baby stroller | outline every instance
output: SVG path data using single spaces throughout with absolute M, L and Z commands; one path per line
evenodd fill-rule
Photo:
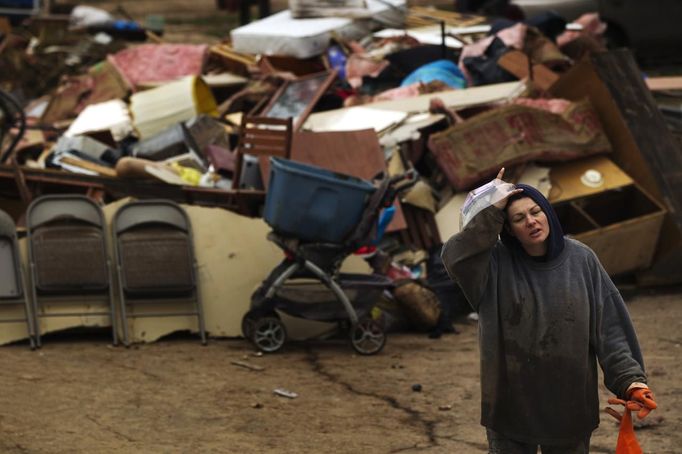
M 397 194 L 416 183 L 416 173 L 411 171 L 399 176 L 383 178 L 376 188 L 363 180 L 355 180 L 352 184 L 363 183 L 355 200 L 336 205 L 329 194 L 336 179 L 352 178 L 307 165 L 271 157 L 271 177 L 266 202 L 264 218 L 273 229 L 266 237 L 284 251 L 285 259 L 275 267 L 252 295 L 250 309 L 242 318 L 242 334 L 262 352 L 274 352 L 283 347 L 288 334 L 278 312 L 304 319 L 337 323 L 339 333 L 347 332 L 352 346 L 360 355 L 371 355 L 380 352 L 385 345 L 386 337 L 383 327 L 369 314 L 383 292 L 392 287 L 392 281 L 384 276 L 339 273 L 343 260 L 362 247 L 370 245 L 377 234 L 377 224 L 383 209 L 391 206 Z M 322 213 L 305 218 L 315 208 L 306 200 L 312 192 L 321 194 L 328 206 L 356 207 L 359 222 L 353 213 L 345 212 L 343 216 L 331 216 L 333 232 L 322 233 L 314 227 L 324 222 Z M 286 220 L 278 221 L 273 207 L 278 203 L 276 199 L 286 202 Z M 301 216 L 295 215 L 297 202 L 302 202 L 306 213 Z M 300 186 L 302 177 L 313 177 L 313 182 L 304 179 L 305 189 Z M 350 230 L 346 232 L 343 226 L 336 228 L 345 222 L 350 224 Z M 298 222 L 298 226 L 284 225 L 291 220 Z M 349 190 L 339 191 L 340 196 L 347 197 Z M 321 188 L 317 178 L 326 181 Z M 293 175 L 297 178 L 285 182 Z

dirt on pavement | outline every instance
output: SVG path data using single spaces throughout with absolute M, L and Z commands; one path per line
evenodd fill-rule
M 487 453 L 484 430 L 479 424 L 479 380 L 477 326 L 463 321 L 458 326 L 462 334 L 433 339 L 418 333 L 391 333 L 385 350 L 377 356 L 359 357 L 344 340 L 310 341 L 287 344 L 282 352 L 260 356 L 244 339 L 213 340 L 204 348 L 196 337 L 178 336 L 129 349 L 108 345 L 107 333 L 46 336 L 41 350 L 30 351 L 25 344 L 0 347 L 0 453 L 223 453 L 250 452 L 266 453 L 369 452 Z M 682 445 L 682 367 L 680 363 L 682 299 L 680 291 L 635 296 L 627 301 L 643 348 L 652 387 L 661 408 L 647 418 L 637 434 L 645 453 L 679 453 Z M 601 426 L 592 437 L 591 453 L 614 453 L 618 427 L 611 417 L 603 413 Z M 293 400 L 273 393 L 278 387 L 298 394 Z M 601 387 L 602 408 L 610 393 Z M 263 369 L 252 370 L 234 362 Z

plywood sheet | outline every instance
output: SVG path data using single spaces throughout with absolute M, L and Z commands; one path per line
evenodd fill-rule
M 380 147 L 377 135 L 373 129 L 366 129 L 350 132 L 325 132 L 317 133 L 304 131 L 293 133 L 291 158 L 296 161 L 312 164 L 338 172 L 369 180 L 385 169 L 385 162 L 383 152 Z
M 520 96 L 526 89 L 526 83 L 521 81 L 499 84 L 495 84 L 479 87 L 468 88 L 463 90 L 452 90 L 426 94 L 410 98 L 397 100 L 378 102 L 365 105 L 365 108 L 411 113 L 427 112 L 432 98 L 441 98 L 446 106 L 456 109 L 505 101 Z M 334 130 L 334 121 L 342 115 L 350 112 L 350 116 L 361 106 L 314 113 L 309 116 L 303 128 L 310 130 Z

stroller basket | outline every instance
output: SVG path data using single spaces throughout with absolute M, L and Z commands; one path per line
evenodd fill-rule
M 333 292 L 321 282 L 301 281 L 289 281 L 278 290 L 274 298 L 276 308 L 292 316 L 321 321 L 330 321 L 348 319 L 348 313 Z M 337 281 L 344 292 L 348 297 L 359 317 L 365 316 L 378 303 L 383 291 L 392 285 L 392 281 L 384 276 L 355 274 L 341 274 Z
M 293 236 L 301 240 L 340 244 L 359 222 L 368 198 L 375 190 L 374 186 L 367 181 L 350 176 L 337 173 L 315 166 L 277 158 L 271 158 L 271 168 L 268 192 L 266 198 L 263 218 L 275 231 Z

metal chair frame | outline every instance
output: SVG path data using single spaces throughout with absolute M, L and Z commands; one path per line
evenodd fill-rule
M 106 244 L 106 225 L 101 208 L 91 199 L 83 195 L 71 194 L 67 195 L 44 195 L 34 200 L 28 208 L 26 217 L 28 246 L 30 284 L 32 296 L 36 346 L 41 348 L 42 342 L 39 323 L 41 317 L 99 316 L 108 315 L 111 321 L 113 346 L 118 344 L 116 316 L 113 295 L 113 287 L 111 281 L 111 266 Z M 51 289 L 40 289 L 39 274 L 40 269 L 47 265 L 37 262 L 36 256 L 42 246 L 36 245 L 36 231 L 43 227 L 62 227 L 68 230 L 73 226 L 94 228 L 93 232 L 97 231 L 101 237 L 101 252 L 103 259 L 102 265 L 106 282 L 101 282 L 95 287 L 82 287 L 77 290 L 70 284 L 62 283 L 62 288 L 58 285 Z M 80 296 L 84 293 L 106 295 L 108 308 L 106 312 L 78 312 L 40 313 L 41 296 L 53 297 L 62 296 Z M 76 242 L 85 240 L 74 235 L 68 239 Z M 65 262 L 56 265 L 68 266 Z
M 22 322 L 26 323 L 29 338 L 29 342 L 31 349 L 36 349 L 34 320 L 30 302 L 27 297 L 25 275 L 21 262 L 16 232 L 16 227 L 12 218 L 0 209 L 0 256 L 5 256 L 5 260 L 0 259 L 6 265 L 10 265 L 11 269 L 3 269 L 3 274 L 0 287 L 0 306 L 23 305 L 24 309 L 24 318 L 8 318 L 0 319 L 0 323 L 17 323 Z M 5 262 L 11 262 L 11 264 Z
M 162 199 L 151 199 L 131 202 L 119 208 L 112 221 L 112 231 L 119 288 L 121 321 L 123 326 L 123 342 L 126 347 L 130 345 L 129 331 L 127 322 L 128 318 L 151 317 L 196 316 L 198 320 L 199 330 L 202 344 L 206 346 L 207 338 L 200 287 L 198 283 L 198 274 L 193 242 L 193 235 L 190 221 L 184 209 L 173 201 Z M 122 247 L 122 235 L 128 232 L 133 232 L 138 228 L 152 225 L 161 226 L 182 232 L 187 236 L 188 256 L 191 261 L 191 275 L 192 288 L 186 288 L 174 289 L 170 286 L 164 288 L 152 287 L 132 289 L 128 286 Z M 142 314 L 133 314 L 128 311 L 128 305 L 188 299 L 193 299 L 194 310 L 187 312 L 146 312 Z

